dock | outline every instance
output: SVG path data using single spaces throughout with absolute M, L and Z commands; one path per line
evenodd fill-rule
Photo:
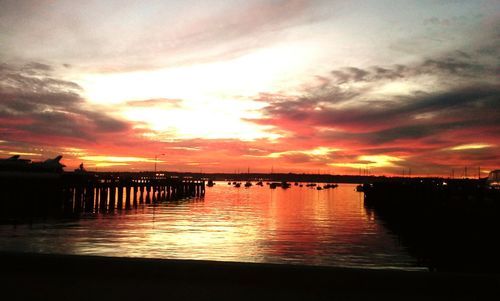
M 130 210 L 136 208 L 141 204 L 148 204 L 166 201 L 178 200 L 184 198 L 203 197 L 205 193 L 205 181 L 200 179 L 170 177 L 152 173 L 84 173 L 73 172 L 69 173 L 16 173 L 0 174 L 0 197 L 1 203 L 0 218 L 3 222 L 24 220 L 42 217 L 61 217 L 78 215 L 83 212 L 90 213 L 101 213 L 112 212 L 116 210 Z
M 460 272 L 489 272 L 496 273 L 500 268 L 500 248 L 497 241 L 500 228 L 500 190 L 488 189 L 484 181 L 464 179 L 457 180 L 443 179 L 405 179 L 407 180 L 391 181 L 365 184 L 362 189 L 365 194 L 364 203 L 367 211 L 380 221 L 392 232 L 397 235 L 399 240 L 420 263 L 432 270 Z

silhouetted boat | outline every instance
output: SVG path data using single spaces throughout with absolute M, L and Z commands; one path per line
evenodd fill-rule
M 248 181 L 244 184 L 245 188 L 246 186 L 247 188 L 252 186 L 252 183 L 249 181 Z
M 325 184 L 323 188 L 325 189 L 336 188 L 339 186 L 336 184 L 326 184 L 326 186 Z
M 237 182 L 239 183 L 235 183 L 234 186 L 234 187 L 239 188 L 241 185 L 241 183 Z
M 20 155 L 15 155 L 11 157 L 6 159 L 0 159 L 0 171 L 5 172 L 17 172 L 30 173 L 41 172 L 58 173 L 62 173 L 64 165 L 60 163 L 62 156 L 61 154 L 53 159 L 48 159 L 42 162 L 33 162 L 27 159 L 20 159 Z
M 263 186 L 263 182 L 262 181 L 258 181 L 256 184 L 256 185 L 261 186 Z
M 281 187 L 284 189 L 290 188 L 291 186 L 291 184 L 290 184 L 285 181 L 284 180 L 281 184 Z
M 14 155 L 14 156 L 4 159 L 0 159 L 0 168 L 5 169 L 16 169 L 20 167 L 23 167 L 31 163 L 31 160 L 27 159 L 20 159 L 20 155 Z

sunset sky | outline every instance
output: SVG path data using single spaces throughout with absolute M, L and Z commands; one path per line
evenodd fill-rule
M 458 177 L 466 165 L 477 176 L 478 165 L 485 172 L 500 168 L 500 4 L 499 0 L 339 1 L 334 0 L 176 1 L 150 1 L 0 0 L 0 158 L 18 154 L 37 161 L 60 154 L 69 171 L 83 162 L 89 170 L 153 170 L 156 156 L 159 169 L 172 171 L 215 172 L 278 172 L 356 174 L 369 170 L 371 174 L 399 175 L 411 169 L 412 174 L 449 176 L 452 169 Z

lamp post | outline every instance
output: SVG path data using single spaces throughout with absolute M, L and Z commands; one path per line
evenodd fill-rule
M 154 166 L 154 171 L 156 177 L 157 165 L 157 158 L 158 156 L 162 156 L 166 154 L 157 154 L 159 155 L 155 155 Z

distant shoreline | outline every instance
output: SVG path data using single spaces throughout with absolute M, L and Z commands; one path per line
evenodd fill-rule
M 145 300 L 158 297 L 187 300 L 212 299 L 254 300 L 265 297 L 271 297 L 290 300 L 319 299 L 325 300 L 336 297 L 360 300 L 365 298 L 390 300 L 409 297 L 466 300 L 489 296 L 497 291 L 499 275 L 459 274 L 428 272 L 417 272 L 289 265 L 226 262 L 108 257 L 0 252 L 0 287 L 4 293 L 19 299 L 82 300 Z
M 121 175 L 142 174 L 146 176 L 151 176 L 155 174 L 170 177 L 201 179 L 210 179 L 216 181 L 274 181 L 278 182 L 285 181 L 289 182 L 316 183 L 347 183 L 358 184 L 379 182 L 388 181 L 410 181 L 431 180 L 464 181 L 486 181 L 486 177 L 479 179 L 471 177 L 465 179 L 461 178 L 431 177 L 426 177 L 413 175 L 399 176 L 365 175 L 347 175 L 325 174 L 291 173 L 208 173 L 186 172 L 162 171 L 152 172 L 154 171 L 126 172 L 98 171 L 100 172 L 89 172 L 89 174 L 106 175 Z M 68 174 L 73 172 L 64 172 Z

